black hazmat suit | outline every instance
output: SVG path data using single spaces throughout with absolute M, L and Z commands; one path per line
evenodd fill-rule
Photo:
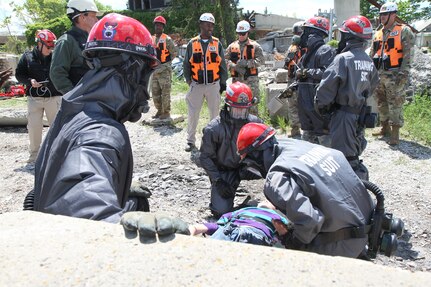
M 141 107 L 147 107 L 148 94 L 141 85 L 137 86 L 133 85 L 126 79 L 128 76 L 111 67 L 99 67 L 86 73 L 77 86 L 63 97 L 61 108 L 53 125 L 50 129 L 41 149 L 35 166 L 34 210 L 42 212 L 117 223 L 124 212 L 138 210 L 137 199 L 128 196 L 132 178 L 133 161 L 131 145 L 128 134 L 123 122 L 128 121 L 137 121 L 141 115 Z M 144 79 L 140 75 L 140 71 L 135 71 L 129 79 Z M 124 60 L 124 66 L 130 65 L 131 60 Z
M 248 171 L 246 167 L 240 164 L 240 157 L 237 153 L 237 146 L 236 144 L 239 131 L 244 124 L 251 122 L 263 123 L 260 119 L 253 115 L 248 115 L 247 119 L 241 120 L 231 118 L 227 109 L 222 109 L 219 116 L 212 120 L 203 130 L 202 143 L 200 149 L 200 165 L 204 168 L 210 179 L 211 183 L 211 199 L 210 208 L 214 214 L 221 215 L 232 210 L 234 201 L 234 197 L 228 198 L 223 198 L 217 188 L 216 181 L 221 179 L 229 184 L 234 192 L 240 184 L 241 179 L 253 179 L 247 177 L 253 174 L 252 171 Z
M 351 257 L 356 258 L 365 247 L 368 241 L 368 237 L 358 238 L 352 238 L 336 241 L 318 241 L 322 233 L 331 233 L 344 228 L 364 226 L 370 223 L 374 207 L 373 200 L 360 179 L 356 175 L 341 152 L 308 142 L 291 139 L 282 140 L 278 143 L 273 137 L 272 140 L 276 143 L 261 147 L 259 163 L 267 172 L 264 190 L 266 198 L 282 211 L 293 224 L 293 230 L 288 238 L 286 247 L 329 255 Z
M 331 147 L 340 151 L 347 157 L 354 170 L 359 169 L 361 164 L 358 158 L 366 147 L 366 140 L 364 136 L 364 125 L 360 121 L 360 114 L 363 107 L 367 105 L 366 99 L 371 96 L 379 81 L 378 73 L 371 59 L 364 51 L 364 42 L 353 39 L 348 41 L 347 45 L 324 72 L 321 82 L 317 90 L 316 97 L 317 108 L 323 113 L 331 112 L 330 122 L 329 126 L 331 141 Z M 359 170 L 358 175 L 363 179 L 368 180 L 368 178 L 363 178 Z
M 307 42 L 307 51 L 301 59 L 299 66 L 302 70 L 306 69 L 307 73 L 307 77 L 304 79 L 299 79 L 298 86 L 298 114 L 301 125 L 301 129 L 309 133 L 314 136 L 318 136 L 326 134 L 326 130 L 325 123 L 315 110 L 314 107 L 314 100 L 316 89 L 322 78 L 323 73 L 335 57 L 336 53 L 335 49 L 324 43 L 323 37 L 317 33 L 309 34 Z

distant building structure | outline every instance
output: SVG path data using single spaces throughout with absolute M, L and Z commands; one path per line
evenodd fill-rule
M 128 3 L 128 9 L 129 9 L 133 11 L 153 11 L 160 10 L 169 6 L 171 6 L 172 2 L 172 0 L 129 0 Z

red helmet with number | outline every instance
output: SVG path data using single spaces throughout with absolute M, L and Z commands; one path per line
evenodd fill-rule
M 238 135 L 237 142 L 237 150 L 240 155 L 242 160 L 249 153 L 256 149 L 273 136 L 276 134 L 275 130 L 271 127 L 261 123 L 257 123 L 251 122 L 253 123 L 248 123 L 241 128 Z
M 373 35 L 373 31 L 371 22 L 365 17 L 360 15 L 356 16 L 354 16 L 349 18 L 345 21 L 344 21 L 342 26 L 339 30 L 342 32 L 351 34 L 362 39 L 366 39 L 367 40 L 372 39 Z
M 252 106 L 253 104 L 253 97 L 251 89 L 249 86 L 241 82 L 237 81 L 237 82 L 231 84 L 227 87 L 226 92 L 225 103 L 228 105 L 232 107 L 239 108 L 248 108 Z
M 166 25 L 166 19 L 162 16 L 158 16 L 154 18 L 153 23 L 161 23 L 165 25 Z
M 110 13 L 105 16 L 94 25 L 89 34 L 88 39 L 83 52 L 84 56 L 91 58 L 94 57 L 92 52 L 103 51 L 115 51 L 131 53 L 141 56 L 151 61 L 150 65 L 155 67 L 158 63 L 156 50 L 152 43 L 152 36 L 146 27 L 141 23 L 135 19 L 115 13 Z
M 57 38 L 54 33 L 47 29 L 42 29 L 44 30 L 38 30 L 36 33 L 35 41 L 38 42 L 40 42 L 50 48 L 54 47 Z
M 305 22 L 303 26 L 306 27 L 313 28 L 322 31 L 327 35 L 329 34 L 329 30 L 330 26 L 329 20 L 323 17 L 318 17 L 320 16 L 316 17 L 313 17 L 309 19 Z

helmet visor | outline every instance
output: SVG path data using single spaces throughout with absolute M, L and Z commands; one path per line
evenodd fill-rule
M 229 113 L 231 117 L 231 118 L 236 119 L 246 119 L 248 118 L 249 110 L 248 108 L 242 108 L 232 107 L 233 106 L 229 107 Z

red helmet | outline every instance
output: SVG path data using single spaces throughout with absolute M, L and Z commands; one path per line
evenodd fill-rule
M 158 63 L 156 50 L 152 43 L 152 36 L 145 26 L 135 19 L 115 13 L 110 13 L 105 16 L 93 26 L 89 34 L 88 39 L 83 52 L 84 56 L 92 58 L 91 51 L 115 51 L 131 53 L 141 56 L 151 61 L 151 66 L 157 65 Z
M 305 22 L 303 26 L 306 27 L 313 28 L 322 31 L 327 35 L 329 34 L 329 29 L 330 27 L 329 20 L 323 17 L 312 17 Z
M 44 30 L 38 30 L 36 33 L 35 41 L 38 42 L 40 42 L 45 45 L 52 48 L 54 46 L 57 39 L 54 33 L 47 29 L 42 29 Z
M 238 81 L 236 82 L 231 84 L 227 87 L 225 100 L 226 104 L 232 107 L 239 108 L 248 108 L 252 106 L 253 104 L 253 97 L 252 92 L 249 86 L 245 84 Z
M 166 25 L 166 19 L 162 16 L 158 16 L 154 18 L 153 23 L 161 23 L 165 25 Z
M 261 123 L 257 123 L 251 122 L 253 123 L 248 123 L 241 128 L 238 135 L 237 142 L 237 149 L 242 159 L 248 154 L 260 146 L 266 141 L 270 138 L 275 135 L 275 131 L 273 128 Z
M 356 16 L 354 16 L 349 18 L 345 21 L 343 22 L 343 26 L 339 29 L 340 31 L 345 33 L 349 33 L 362 39 L 368 39 L 366 40 L 372 39 L 373 33 L 372 25 L 370 21 L 365 17 L 360 15 Z

